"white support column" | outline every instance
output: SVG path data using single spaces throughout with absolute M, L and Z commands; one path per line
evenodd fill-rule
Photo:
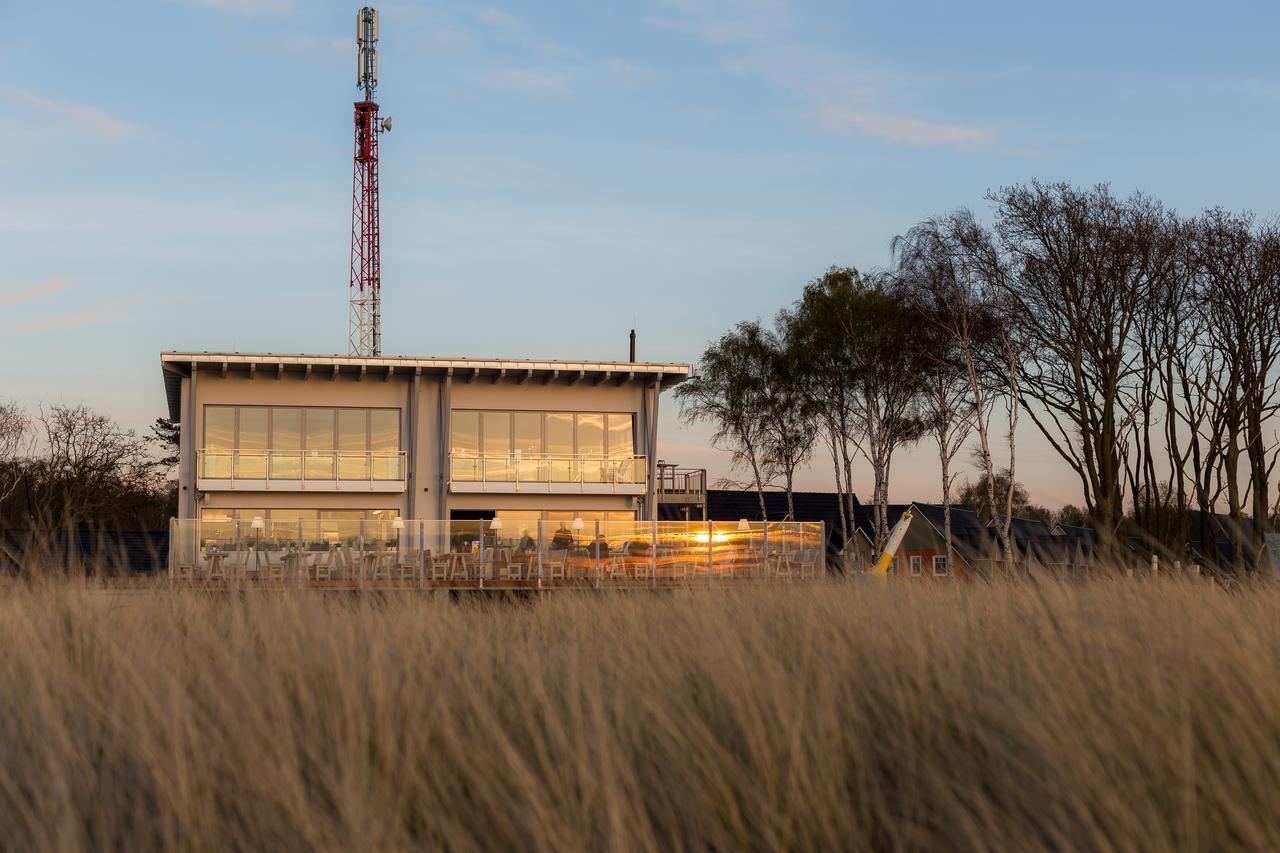
M 179 511 L 187 518 L 198 518 L 199 512 L 197 500 L 197 486 L 199 475 L 197 468 L 197 450 L 198 434 L 196 428 L 196 415 L 197 407 L 196 400 L 198 365 L 193 361 L 190 366 L 188 389 L 187 411 L 183 419 L 185 423 L 181 432 L 187 439 L 186 457 L 188 476 L 183 484 L 187 491 L 182 497 L 182 506 L 185 512 Z
M 449 496 L 448 492 L 450 479 L 449 463 L 450 459 L 451 427 L 451 400 L 453 368 L 448 368 L 441 383 L 440 400 L 439 468 L 437 502 L 437 517 L 444 520 L 449 520 Z

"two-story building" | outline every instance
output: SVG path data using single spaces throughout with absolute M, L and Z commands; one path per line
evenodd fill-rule
M 270 524 L 333 520 L 408 518 L 511 520 L 513 527 L 540 520 L 642 520 L 656 518 L 655 476 L 659 402 L 662 392 L 688 377 L 687 364 L 337 356 L 165 351 L 161 358 L 170 417 L 180 423 L 179 518 L 208 520 L 264 518 Z

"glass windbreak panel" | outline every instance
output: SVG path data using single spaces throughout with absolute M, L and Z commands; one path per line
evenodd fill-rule
M 605 463 L 604 477 L 606 482 L 624 484 L 644 483 L 644 460 L 630 456 L 613 457 Z
M 271 414 L 271 444 L 270 465 L 271 477 L 275 478 L 296 479 L 301 477 L 302 465 L 301 451 L 302 441 L 302 410 L 297 408 L 273 408 Z
M 620 458 L 634 456 L 633 414 L 627 413 L 612 413 L 607 415 L 608 452 L 611 457 Z
M 267 539 L 275 546 L 281 548 L 296 547 L 299 539 L 301 522 L 314 521 L 317 516 L 317 511 L 313 509 L 277 509 L 270 510 L 270 515 L 267 521 Z
M 240 407 L 239 412 L 239 426 L 236 444 L 235 476 L 239 478 L 260 479 L 265 478 L 267 473 L 268 409 L 264 407 Z
M 368 479 L 370 475 L 369 458 L 367 454 L 368 442 L 367 424 L 368 418 L 368 409 L 338 409 L 338 446 L 339 452 L 338 469 L 339 479 Z
M 479 411 L 454 410 L 451 416 L 451 454 L 455 456 L 479 456 Z
M 370 446 L 374 480 L 403 480 L 400 452 L 400 411 L 393 409 L 375 409 L 370 412 Z
M 465 457 L 454 455 L 451 460 L 451 479 L 460 482 L 477 482 L 481 480 L 481 460 L 477 457 Z
M 502 520 L 501 530 L 495 533 L 495 542 L 500 545 L 514 548 L 516 555 L 530 554 L 536 550 L 536 541 L 538 533 L 538 522 L 542 513 L 536 510 L 498 510 L 494 515 Z
M 535 412 L 517 412 L 513 414 L 514 424 L 514 450 L 524 456 L 539 455 L 542 451 L 542 414 Z
M 482 413 L 482 424 L 483 452 L 486 457 L 499 456 L 508 456 L 511 452 L 511 412 L 501 412 L 487 411 Z
M 305 451 L 304 474 L 307 479 L 330 480 L 335 478 L 335 410 L 328 408 L 307 408 L 304 415 L 305 429 Z
M 577 454 L 581 456 L 604 457 L 604 415 L 595 413 L 580 413 L 576 415 L 577 433 Z

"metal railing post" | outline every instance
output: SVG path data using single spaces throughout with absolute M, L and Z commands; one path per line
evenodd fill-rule
M 358 586 L 362 591 L 364 587 L 365 561 L 366 537 L 366 519 L 361 519 L 359 523 L 359 531 L 360 547 L 358 553 Z
M 485 578 L 485 569 L 486 565 L 485 560 L 486 553 L 485 540 L 485 521 L 482 519 L 477 521 L 479 530 L 478 537 L 478 560 L 477 571 L 481 589 Z
M 707 524 L 708 539 L 707 542 L 707 559 L 708 583 L 711 584 L 714 576 L 714 564 L 713 541 L 714 534 L 713 529 L 713 522 L 708 519 Z
M 657 589 L 657 554 L 656 550 L 657 546 L 657 521 L 655 517 L 651 522 L 650 560 L 651 564 L 651 587 Z
M 762 524 L 762 557 L 764 572 L 764 576 L 766 580 L 771 577 L 771 573 L 769 557 L 769 540 L 768 536 L 769 528 L 769 523 L 765 520 Z
M 543 519 L 535 521 L 537 533 L 537 571 L 538 587 L 540 590 L 543 586 L 544 569 L 543 566 Z
M 236 581 L 235 586 L 239 587 L 239 582 L 242 563 L 241 562 L 242 537 L 241 535 L 240 518 L 233 519 L 234 531 L 235 558 L 230 575 L 233 575 Z
M 594 552 L 595 576 L 595 587 L 599 588 L 601 580 L 600 547 L 600 522 L 598 519 L 594 522 L 595 532 L 595 537 L 592 543 L 591 547 Z
M 305 553 L 303 549 L 303 522 L 300 517 L 297 522 L 297 543 L 296 554 L 294 562 L 294 568 L 295 578 L 300 588 L 303 586 L 302 580 L 305 575 Z

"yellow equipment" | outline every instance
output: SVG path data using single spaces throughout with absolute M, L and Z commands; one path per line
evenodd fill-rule
M 868 574 L 880 576 L 887 576 L 889 569 L 906 534 L 912 518 L 912 511 L 908 508 L 890 533 L 884 549 Z

